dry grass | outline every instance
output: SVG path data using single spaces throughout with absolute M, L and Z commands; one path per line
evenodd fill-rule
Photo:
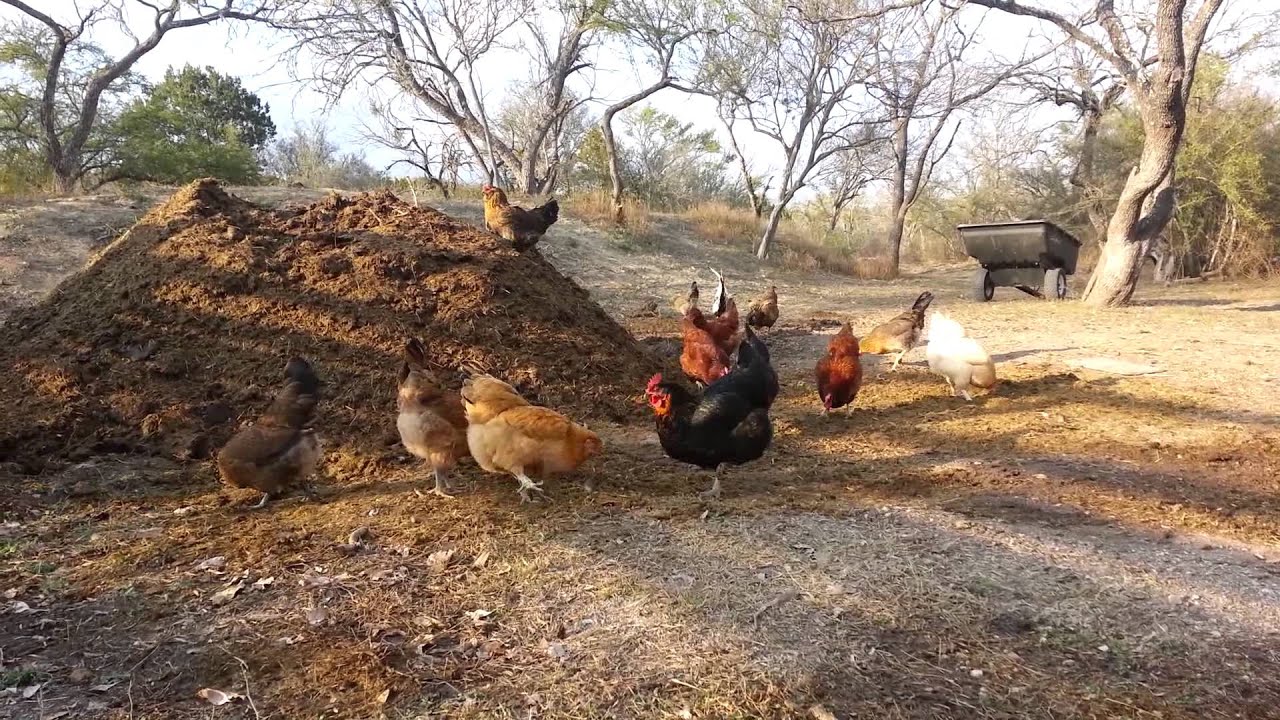
M 590 225 L 604 228 L 617 229 L 614 216 L 614 208 L 609 193 L 601 191 L 586 193 L 574 193 L 565 197 L 562 202 L 564 213 Z M 623 203 L 625 224 L 623 229 L 629 234 L 642 237 L 650 234 L 653 229 L 650 210 L 647 204 L 626 196 Z
M 711 243 L 745 248 L 749 251 L 758 240 L 761 232 L 761 223 L 754 216 L 750 210 L 719 202 L 703 202 L 681 213 L 679 217 L 689 224 L 691 230 L 698 238 Z

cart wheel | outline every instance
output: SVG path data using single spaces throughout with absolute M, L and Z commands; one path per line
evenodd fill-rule
M 980 268 L 973 274 L 972 289 L 972 296 L 975 301 L 980 302 L 986 302 L 991 300 L 994 294 L 995 286 L 988 270 L 984 268 Z
M 1062 300 L 1066 298 L 1067 294 L 1067 277 L 1063 270 L 1055 268 L 1046 271 L 1043 288 L 1044 296 L 1050 299 Z

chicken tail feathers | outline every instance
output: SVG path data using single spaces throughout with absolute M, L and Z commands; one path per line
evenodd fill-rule
M 285 371 L 286 378 L 293 383 L 298 384 L 299 392 L 313 395 L 317 393 L 321 382 L 308 361 L 300 357 L 293 357 L 288 361 Z
M 994 365 L 991 362 L 986 364 L 977 366 L 973 369 L 970 382 L 973 386 L 988 390 L 994 387 L 997 381 Z
M 538 208 L 545 220 L 548 226 L 555 223 L 558 219 L 559 207 L 558 202 L 553 198 Z
M 717 279 L 717 285 L 710 308 L 713 315 L 718 316 L 724 313 L 727 308 L 728 297 L 726 285 L 722 274 L 714 269 L 710 269 Z
M 922 316 L 928 309 L 934 298 L 933 294 L 929 291 L 926 290 L 920 294 L 912 306 L 912 311 L 921 315 Z

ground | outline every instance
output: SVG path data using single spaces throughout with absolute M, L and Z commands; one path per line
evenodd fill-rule
M 1135 308 L 1101 311 L 1029 299 L 1003 289 L 989 305 L 966 300 L 968 266 L 923 270 L 888 284 L 782 270 L 689 238 L 674 220 L 659 219 L 660 239 L 612 235 L 565 218 L 539 248 L 637 336 L 664 353 L 674 348 L 674 300 L 696 275 L 706 292 L 715 266 L 744 301 L 775 282 L 783 318 L 768 337 L 784 388 L 773 414 L 778 436 L 766 459 L 727 473 L 723 501 L 703 505 L 695 495 L 710 479 L 664 458 L 649 424 L 596 424 L 608 451 L 581 475 L 594 481 L 594 493 L 573 479 L 551 480 L 547 501 L 521 506 L 511 481 L 464 466 L 453 501 L 423 494 L 431 481 L 406 456 L 389 475 L 325 477 L 319 498 L 291 497 L 251 511 L 248 496 L 210 482 L 193 486 L 173 461 L 122 456 L 90 457 L 8 497 L 0 533 L 0 718 L 228 717 L 677 718 L 1257 718 L 1280 717 L 1280 349 L 1280 290 L 1273 284 L 1208 283 L 1141 289 Z M 818 417 L 811 367 L 830 334 L 845 319 L 860 332 L 902 310 L 925 288 L 997 357 L 1002 384 L 971 404 L 951 397 L 917 350 L 892 374 L 873 362 L 853 416 Z M 141 193 L 14 206 L 0 219 L 0 309 L 36 301 L 157 197 Z M 321 192 L 275 190 L 244 195 L 262 202 L 311 201 Z M 1154 374 L 1124 375 L 1087 369 L 1101 359 L 1142 364 Z M 436 207 L 467 220 L 479 220 L 474 202 L 441 202 Z M 216 710 L 196 693 L 204 688 L 240 695 Z

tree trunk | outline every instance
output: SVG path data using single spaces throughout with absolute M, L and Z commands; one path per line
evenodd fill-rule
M 623 193 L 624 189 L 616 140 L 612 128 L 612 122 L 616 113 L 611 107 L 601 118 L 601 129 L 607 156 L 609 174 L 611 185 L 611 199 L 614 223 L 619 226 L 625 225 L 625 216 L 623 204 Z
M 779 202 L 772 210 L 761 240 L 756 252 L 756 256 L 759 260 L 763 260 L 767 259 L 784 210 L 784 202 Z
M 890 279 L 897 277 L 899 273 L 901 254 L 901 247 L 905 231 L 905 217 L 902 215 L 895 215 L 891 226 L 889 235 L 890 253 Z
M 896 119 L 893 141 L 894 164 L 890 187 L 890 202 L 891 224 L 889 240 L 890 260 L 890 277 L 898 277 L 901 254 L 901 244 L 903 240 L 908 201 L 907 196 L 907 186 L 909 138 L 909 116 Z
M 54 176 L 53 175 L 55 193 L 62 195 L 72 194 L 78 190 L 80 186 L 80 176 L 78 172 L 74 170 L 68 170 L 64 163 L 51 163 L 53 168 Z
M 1135 292 L 1144 260 L 1155 237 L 1161 233 L 1173 213 L 1175 202 L 1173 183 L 1174 165 L 1185 124 L 1185 112 L 1178 83 L 1157 78 L 1143 104 L 1144 146 L 1138 167 L 1130 173 L 1108 226 L 1106 239 L 1098 263 L 1082 297 L 1087 304 L 1100 307 L 1118 307 L 1128 303 Z M 1151 209 L 1144 217 L 1141 213 L 1149 201 Z

